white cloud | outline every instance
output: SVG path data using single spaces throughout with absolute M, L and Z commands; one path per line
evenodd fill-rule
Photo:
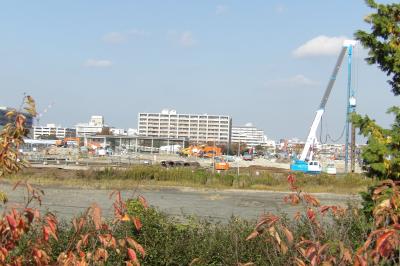
M 228 6 L 224 5 L 217 5 L 216 8 L 216 12 L 215 10 L 216 15 L 221 15 L 227 12 L 228 10 Z
M 105 34 L 102 39 L 104 42 L 113 44 L 117 44 L 122 43 L 126 41 L 126 37 L 123 33 L 119 32 L 111 32 L 106 34 Z
M 343 41 L 347 39 L 345 36 L 329 37 L 324 35 L 320 35 L 308 41 L 293 51 L 292 54 L 296 57 L 304 57 L 317 56 L 332 55 L 336 55 L 340 50 L 343 44 Z
M 143 30 L 133 29 L 127 32 L 129 33 L 127 34 L 138 37 L 148 36 L 149 34 L 149 33 Z
M 319 84 L 319 83 L 301 74 L 298 74 L 293 76 L 286 78 L 272 80 L 264 83 L 265 87 L 283 87 L 287 88 L 298 87 L 305 87 L 315 86 Z
M 126 42 L 130 37 L 142 37 L 147 36 L 150 34 L 149 33 L 143 30 L 135 29 L 133 29 L 131 30 L 119 32 L 112 32 L 105 34 L 102 38 L 103 41 L 107 43 L 114 44 L 118 44 Z
M 193 46 L 197 43 L 195 39 L 193 37 L 192 33 L 189 31 L 185 31 L 180 34 L 179 41 L 180 44 L 185 47 L 189 47 Z
M 279 4 L 275 6 L 275 12 L 279 14 L 283 13 L 286 9 L 286 7 L 284 5 L 280 4 Z
M 315 81 L 314 81 L 309 78 L 308 78 L 301 74 L 298 74 L 288 79 L 288 82 L 295 85 L 312 85 L 310 86 L 316 85 L 319 83 Z
M 90 59 L 89 59 L 85 61 L 84 66 L 87 67 L 94 67 L 105 68 L 110 67 L 112 66 L 112 62 L 109 60 Z

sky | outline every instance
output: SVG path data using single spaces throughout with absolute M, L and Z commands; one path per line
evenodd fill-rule
M 342 40 L 351 38 L 357 29 L 370 30 L 369 25 L 362 20 L 371 11 L 362 0 L 310 1 L 267 1 L 263 0 L 243 1 L 218 1 L 214 0 L 190 1 L 134 1 L 76 0 L 10 1 L 0 0 L 0 106 L 18 107 L 25 92 L 36 99 L 41 124 L 52 123 L 68 126 L 89 121 L 91 115 L 103 115 L 107 124 L 119 128 L 137 128 L 137 112 L 158 112 L 165 108 L 175 109 L 179 113 L 199 113 L 231 115 L 234 125 L 243 125 L 250 122 L 255 126 L 264 130 L 266 135 L 272 139 L 297 137 L 305 140 L 338 56 Z M 390 106 L 399 105 L 399 98 L 393 96 L 385 74 L 375 66 L 368 65 L 363 61 L 368 52 L 359 45 L 354 48 L 352 75 L 352 83 L 357 99 L 357 111 L 376 119 L 382 126 L 389 126 L 394 118 L 385 112 Z M 345 122 L 347 83 L 347 64 L 345 59 L 336 81 L 322 121 L 322 140 L 328 134 L 334 139 L 341 135 Z

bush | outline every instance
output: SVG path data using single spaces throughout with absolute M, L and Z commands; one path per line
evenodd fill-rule
M 223 223 L 212 224 L 204 220 L 187 217 L 185 222 L 181 222 L 153 208 L 144 209 L 138 201 L 130 200 L 127 204 L 128 213 L 136 213 L 144 223 L 140 234 L 134 236 L 144 245 L 147 255 L 142 264 L 147 265 L 188 265 L 196 258 L 199 265 L 236 265 L 240 262 L 252 262 L 256 265 L 287 265 L 287 262 L 293 260 L 294 246 L 292 251 L 285 254 L 280 253 L 274 242 L 259 238 L 246 242 L 246 238 L 252 231 L 257 222 L 244 220 L 233 217 L 228 221 Z M 337 243 L 341 242 L 355 250 L 359 247 L 370 229 L 370 225 L 362 215 L 355 208 L 351 207 L 339 219 L 332 215 L 327 215 L 322 226 L 325 234 L 321 235 L 321 242 Z M 311 238 L 312 234 L 308 219 L 291 220 L 282 214 L 281 219 L 293 233 L 295 241 L 299 241 L 303 238 Z

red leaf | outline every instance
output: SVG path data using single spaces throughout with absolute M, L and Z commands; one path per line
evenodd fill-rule
M 309 195 L 310 194 L 305 194 L 303 197 L 306 202 L 314 206 L 315 207 L 321 206 L 320 205 L 320 203 L 318 199 L 313 196 Z
M 57 227 L 57 220 L 55 216 L 53 214 L 49 213 L 46 217 L 45 220 L 47 224 L 49 227 L 50 231 L 54 234 L 56 233 Z
M 297 187 L 294 185 L 296 182 L 296 176 L 293 174 L 289 174 L 287 178 L 288 182 L 289 183 L 292 190 L 296 190 Z
M 296 194 L 291 194 L 285 197 L 284 198 L 285 203 L 291 202 L 289 203 L 292 205 L 297 205 L 300 201 L 300 199 L 298 195 Z
M 284 227 L 282 227 L 282 229 L 288 241 L 288 244 L 291 245 L 293 244 L 294 238 L 292 233 L 288 228 Z
M 296 257 L 295 260 L 296 265 L 299 266 L 306 266 L 305 262 L 300 259 Z
M 310 207 L 307 211 L 307 217 L 312 221 L 314 221 L 316 217 L 315 214 L 315 213 Z
M 399 230 L 400 230 L 400 224 L 394 224 L 393 227 L 394 229 Z
M 47 226 L 43 226 L 43 237 L 44 241 L 45 241 L 47 242 L 49 238 L 49 228 Z
M 54 230 L 49 226 L 50 227 L 46 227 L 48 228 L 48 232 L 54 239 L 58 241 L 58 238 L 56 234 L 55 230 Z
M 138 199 L 142 206 L 146 209 L 148 208 L 148 204 L 146 200 L 143 196 L 139 195 L 138 198 Z
M 320 207 L 320 211 L 323 215 L 324 214 L 332 207 L 330 206 L 322 206 Z
M 129 248 L 127 249 L 128 255 L 128 256 L 131 261 L 138 262 L 137 256 L 135 251 L 133 249 Z
M 367 262 L 365 258 L 361 257 L 360 255 L 356 255 L 355 258 L 354 266 L 367 266 Z
M 311 258 L 313 258 L 316 254 L 316 248 L 314 246 L 310 246 L 306 251 L 306 257 L 310 259 Z
M 17 224 L 14 218 L 15 217 L 13 217 L 10 215 L 6 215 L 6 218 L 9 225 L 12 230 L 14 230 L 17 226 Z
M 389 231 L 380 236 L 377 240 L 376 245 L 376 249 L 375 249 L 381 256 L 386 257 L 390 254 L 393 249 L 392 245 L 388 242 L 387 243 L 388 238 L 394 234 L 396 232 L 392 231 Z
M 253 231 L 246 239 L 246 240 L 250 240 L 253 239 L 259 235 L 258 231 Z
M 136 249 L 136 251 L 140 252 L 143 258 L 144 258 L 146 254 L 145 255 L 145 251 L 143 247 L 133 239 L 129 237 L 126 238 L 126 239 L 131 246 L 132 247 Z
M 135 226 L 138 231 L 142 228 L 142 224 L 139 218 L 135 217 L 133 218 L 133 222 Z
M 91 207 L 91 213 L 92 219 L 96 229 L 97 230 L 101 229 L 101 208 L 95 203 L 93 203 Z

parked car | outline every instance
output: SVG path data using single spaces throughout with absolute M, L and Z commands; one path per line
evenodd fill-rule
M 324 172 L 326 172 L 328 174 L 336 175 L 337 172 L 336 167 L 333 163 L 330 163 L 325 167 Z
M 253 159 L 253 155 L 248 153 L 245 153 L 242 158 L 243 160 L 248 161 L 252 161 Z

